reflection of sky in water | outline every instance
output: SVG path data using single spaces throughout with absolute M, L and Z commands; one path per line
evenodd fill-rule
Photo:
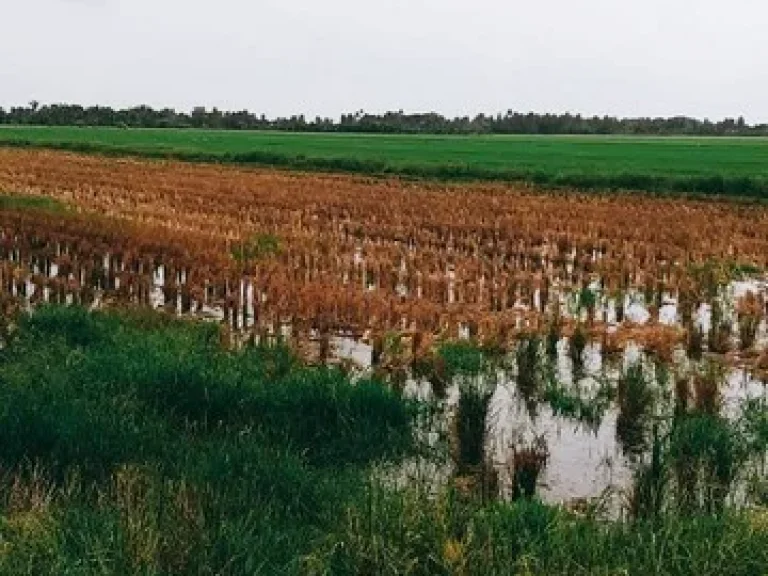
M 545 502 L 566 503 L 575 499 L 595 499 L 605 496 L 607 511 L 617 514 L 630 492 L 633 480 L 633 466 L 623 453 L 616 431 L 618 409 L 614 404 L 606 410 L 598 427 L 592 428 L 571 418 L 556 415 L 548 404 L 539 404 L 533 416 L 517 392 L 514 379 L 500 374 L 493 379 L 497 384 L 488 410 L 488 456 L 499 473 L 502 486 L 506 486 L 505 494 L 509 494 L 514 446 L 530 446 L 537 437 L 544 437 L 549 453 L 549 462 L 539 478 L 538 494 Z M 583 373 L 575 384 L 566 342 L 559 342 L 556 372 L 562 385 L 569 389 L 578 389 L 586 399 L 593 396 L 600 382 L 607 378 L 615 388 L 619 367 L 603 366 L 598 345 L 591 345 L 586 349 Z M 765 387 L 760 381 L 750 378 L 744 370 L 734 369 L 728 372 L 722 395 L 724 416 L 736 417 L 742 403 L 746 398 L 766 397 Z M 406 395 L 424 400 L 430 397 L 429 383 L 411 381 L 406 388 Z M 447 421 L 458 402 L 460 388 L 455 383 L 448 391 L 445 417 Z M 619 364 L 626 367 L 640 360 L 643 353 L 635 346 L 629 346 Z M 414 474 L 418 467 L 411 461 L 407 473 Z M 687 361 L 680 369 L 685 370 L 691 367 Z M 670 404 L 661 410 L 672 410 Z

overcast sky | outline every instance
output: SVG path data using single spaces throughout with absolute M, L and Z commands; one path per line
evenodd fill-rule
M 190 109 L 196 105 L 263 112 L 270 116 L 297 113 L 337 117 L 342 111 L 437 111 L 450 115 L 513 110 L 634 116 L 682 114 L 713 119 L 743 115 L 751 122 L 768 122 L 768 3 L 764 0 L 147 0 L 0 0 L 0 106 L 25 104 L 31 100 L 121 106 L 144 104 Z

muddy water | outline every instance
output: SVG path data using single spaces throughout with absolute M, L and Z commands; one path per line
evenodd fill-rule
M 501 370 L 488 376 L 477 376 L 493 391 L 486 423 L 486 457 L 499 474 L 501 497 L 511 497 L 515 447 L 532 445 L 537 439 L 543 440 L 548 450 L 548 462 L 538 480 L 537 493 L 547 503 L 572 505 L 599 503 L 604 513 L 616 516 L 626 509 L 633 487 L 635 469 L 648 457 L 627 455 L 617 432 L 619 410 L 614 401 L 605 411 L 597 424 L 578 421 L 574 418 L 558 415 L 547 403 L 539 403 L 534 408 L 518 393 L 514 375 Z M 616 365 L 604 365 L 598 346 L 590 346 L 585 352 L 585 365 L 576 378 L 563 340 L 558 347 L 556 370 L 559 379 L 572 390 L 579 390 L 583 397 L 589 398 L 601 384 L 615 387 L 622 370 L 637 362 L 649 363 L 637 347 L 630 347 Z M 740 413 L 745 399 L 768 398 L 768 389 L 764 383 L 740 369 L 732 369 L 727 372 L 721 392 L 722 414 L 735 419 Z M 406 477 L 417 480 L 428 478 L 433 482 L 444 483 L 450 480 L 452 465 L 448 459 L 441 465 L 429 460 L 418 462 L 410 461 L 399 471 Z M 460 396 L 460 383 L 456 382 L 448 391 L 441 422 L 429 422 L 430 429 L 422 431 L 427 437 L 431 432 L 434 439 L 448 431 Z M 410 380 L 405 389 L 409 397 L 425 400 L 433 398 L 429 382 Z M 669 369 L 682 372 L 696 368 L 682 357 Z M 661 410 L 671 410 L 671 403 Z

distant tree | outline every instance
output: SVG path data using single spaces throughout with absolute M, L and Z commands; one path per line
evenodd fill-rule
M 716 122 L 680 116 L 669 118 L 619 118 L 608 116 L 583 117 L 577 114 L 550 114 L 522 113 L 510 109 L 503 114 L 488 115 L 480 113 L 473 118 L 463 117 L 448 118 L 435 112 L 408 114 L 401 110 L 376 114 L 367 113 L 362 109 L 342 115 L 338 121 L 317 116 L 309 122 L 302 113 L 283 118 L 268 119 L 264 114 L 256 115 L 244 110 L 237 112 L 223 112 L 216 108 L 209 111 L 203 106 L 195 107 L 190 113 L 180 112 L 170 108 L 159 110 L 146 106 L 117 110 L 107 107 L 88 107 L 64 104 L 42 105 L 33 99 L 26 107 L 13 107 L 9 110 L 0 109 L 0 124 L 30 124 L 48 126 L 110 126 L 172 128 L 210 128 L 234 130 L 267 130 L 331 132 L 411 133 L 456 134 L 625 134 L 648 135 L 753 135 L 768 136 L 768 126 L 764 124 L 752 126 L 741 116 Z

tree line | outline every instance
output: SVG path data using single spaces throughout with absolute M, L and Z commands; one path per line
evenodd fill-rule
M 221 111 L 215 108 L 196 107 L 190 113 L 169 108 L 155 109 L 145 105 L 120 110 L 104 106 L 83 107 L 79 105 L 63 104 L 42 105 L 34 101 L 25 106 L 12 107 L 7 110 L 0 107 L 0 124 L 52 126 L 91 126 L 137 128 L 192 128 L 234 130 L 270 130 L 300 132 L 340 132 L 440 134 L 580 134 L 730 136 L 768 136 L 768 124 L 748 124 L 743 117 L 724 119 L 716 122 L 681 116 L 666 118 L 657 117 L 623 118 L 608 116 L 583 116 L 579 114 L 541 114 L 510 111 L 493 115 L 482 114 L 450 118 L 434 112 L 409 114 L 402 111 L 373 114 L 362 111 L 342 115 L 338 120 L 318 117 L 309 120 L 304 114 L 288 117 L 268 118 L 263 114 L 258 115 L 247 111 Z

